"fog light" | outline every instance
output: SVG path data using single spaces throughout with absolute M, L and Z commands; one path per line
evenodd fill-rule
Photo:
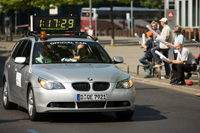
M 123 106 L 128 106 L 128 102 L 123 102 Z
M 54 103 L 50 103 L 50 107 L 55 107 L 57 105 Z

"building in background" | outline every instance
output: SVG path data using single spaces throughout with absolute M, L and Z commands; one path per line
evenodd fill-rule
M 175 17 L 175 23 L 176 25 L 180 25 L 183 29 L 182 35 L 183 34 L 185 38 L 185 40 L 190 40 L 190 42 L 193 38 L 197 40 L 200 40 L 200 0 L 165 0 L 165 16 L 167 17 L 167 13 L 166 11 L 173 10 L 177 11 L 173 14 Z M 171 28 L 173 28 L 172 26 Z
M 175 9 L 176 11 L 176 24 L 180 25 L 184 28 L 200 28 L 200 0 L 165 0 L 165 10 L 168 9 Z
M 176 0 L 177 10 L 177 24 L 178 24 L 185 28 L 200 28 L 200 0 Z

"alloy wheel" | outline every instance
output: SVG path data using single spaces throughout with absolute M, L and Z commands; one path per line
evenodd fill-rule
M 8 93 L 7 86 L 7 82 L 5 80 L 4 84 L 3 95 L 3 104 L 6 105 L 7 105 L 8 99 Z
M 32 90 L 29 91 L 28 104 L 28 111 L 30 116 L 34 115 L 33 114 L 33 106 L 34 102 L 33 98 L 33 94 Z

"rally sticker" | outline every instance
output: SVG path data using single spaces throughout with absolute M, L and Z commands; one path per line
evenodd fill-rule
M 21 80 L 22 74 L 18 72 L 16 74 L 16 85 L 20 87 L 21 87 Z
M 65 41 L 61 42 L 50 42 L 51 45 L 60 44 L 87 44 L 87 42 L 77 42 L 67 41 L 63 42 Z

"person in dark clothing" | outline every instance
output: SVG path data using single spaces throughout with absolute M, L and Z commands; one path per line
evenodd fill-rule
M 198 66 L 199 64 L 200 66 L 200 55 L 199 53 L 198 57 L 195 57 L 194 55 L 195 60 Z M 189 79 L 192 75 L 192 73 L 190 72 L 188 72 L 185 77 L 185 79 Z M 200 71 L 199 69 L 196 70 L 199 70 Z
M 146 33 L 149 40 L 144 44 L 143 43 L 139 41 L 139 45 L 140 43 L 146 50 L 145 54 L 138 60 L 142 63 L 142 64 L 146 66 L 147 70 L 146 68 L 147 72 L 146 70 L 146 76 L 143 78 L 149 78 L 151 77 L 152 69 L 153 63 L 152 65 L 152 60 L 153 56 L 151 52 L 151 50 L 153 47 L 153 33 L 150 31 L 146 32 Z

